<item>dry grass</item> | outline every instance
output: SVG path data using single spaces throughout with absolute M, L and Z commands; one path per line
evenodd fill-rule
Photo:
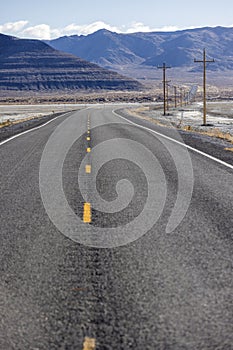
M 151 90 L 139 91 L 104 91 L 98 92 L 82 91 L 76 92 L 72 91 L 69 93 L 62 92 L 54 93 L 50 92 L 33 94 L 32 92 L 9 92 L 0 91 L 0 104 L 12 105 L 17 104 L 59 104 L 69 104 L 80 103 L 84 104 L 95 103 L 122 102 L 126 103 L 131 102 L 151 102 L 157 100 L 158 92 L 150 89 Z
M 128 109 L 127 112 L 129 115 L 145 120 L 149 121 L 157 125 L 164 126 L 170 127 L 169 126 L 164 124 L 159 121 L 145 115 L 144 115 L 137 114 L 141 112 L 141 113 L 149 110 L 149 107 L 138 107 L 140 108 L 132 109 Z
M 6 121 L 0 123 L 0 128 L 1 128 L 12 125 L 13 124 L 10 120 L 6 120 Z
M 0 128 L 2 128 L 8 126 L 14 125 L 22 122 L 28 121 L 34 119 L 34 117 L 27 117 L 29 118 L 25 118 L 11 121 L 12 120 L 7 120 L 0 123 Z
M 207 131 L 196 130 L 196 129 L 189 125 L 187 126 L 182 127 L 183 130 L 188 131 L 197 132 L 201 134 L 206 135 L 211 137 L 215 137 L 229 142 L 232 144 L 233 144 L 233 135 L 227 132 L 223 132 L 217 128 L 213 129 L 211 129 Z
M 186 125 L 178 128 L 185 131 L 194 132 L 204 135 L 221 139 L 229 142 L 233 145 L 233 135 L 232 135 L 228 132 L 224 132 L 217 128 L 213 128 L 206 131 L 200 130 L 190 125 Z M 144 112 L 148 111 L 148 107 L 140 107 L 134 109 L 128 110 L 128 113 L 132 115 L 149 121 L 155 124 L 162 126 L 171 127 L 171 123 L 167 124 L 152 118 L 145 116 L 147 115 L 143 115 L 139 114 Z M 226 150 L 230 150 L 232 149 L 228 149 Z

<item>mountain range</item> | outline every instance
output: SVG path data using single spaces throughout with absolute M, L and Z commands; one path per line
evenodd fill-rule
M 233 28 L 217 27 L 200 28 L 183 30 L 172 32 L 156 32 L 125 34 L 116 33 L 103 29 L 86 36 L 82 35 L 67 36 L 44 42 L 38 40 L 22 39 L 6 35 L 0 33 L 0 90 L 45 91 L 93 90 L 94 91 L 102 89 L 111 90 L 142 90 L 142 84 L 132 78 L 155 79 L 161 80 L 160 71 L 153 68 L 165 62 L 173 68 L 178 68 L 176 77 L 180 79 L 185 72 L 194 73 L 202 69 L 202 65 L 194 63 L 194 59 L 202 60 L 203 48 L 207 51 L 208 58 L 215 58 L 215 64 L 208 64 L 208 70 L 216 71 L 217 76 L 221 76 L 230 80 L 233 67 Z M 197 80 L 195 74 L 191 76 L 191 81 Z
M 201 59 L 204 47 L 209 57 L 215 59 L 215 64 L 210 66 L 210 69 L 219 71 L 233 69 L 233 28 L 217 27 L 207 27 L 203 28 L 190 29 L 172 32 L 156 32 L 125 34 L 114 33 L 104 29 L 86 36 L 82 36 L 75 35 L 63 37 L 46 42 L 56 49 L 75 55 L 106 68 L 121 71 L 123 67 L 153 67 L 159 65 L 165 62 L 173 67 L 185 67 L 190 71 L 200 70 L 200 66 L 194 64 L 194 58 Z
M 48 91 L 81 90 L 85 89 L 92 90 L 102 89 L 111 90 L 138 90 L 143 86 L 135 80 L 119 75 L 118 73 L 107 70 L 95 64 L 86 61 L 73 55 L 58 51 L 47 44 L 38 40 L 21 39 L 14 37 L 0 34 L 0 90 L 13 90 L 17 91 L 21 90 L 40 91 Z

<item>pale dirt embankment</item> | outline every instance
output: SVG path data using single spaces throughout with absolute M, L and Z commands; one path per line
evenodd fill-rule
M 233 152 L 233 101 L 227 102 L 212 102 L 208 103 L 207 122 L 208 126 L 203 126 L 203 122 L 202 103 L 195 103 L 186 107 L 174 108 L 169 109 L 166 116 L 163 115 L 163 105 L 145 105 L 135 108 L 129 109 L 129 113 L 134 116 L 145 119 L 159 125 L 169 127 L 174 127 L 186 131 L 198 133 L 227 141 L 228 145 L 225 149 Z

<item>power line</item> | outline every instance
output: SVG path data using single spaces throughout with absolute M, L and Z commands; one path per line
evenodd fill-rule
M 206 51 L 204 48 L 203 53 L 203 60 L 198 60 L 194 59 L 194 62 L 197 63 L 203 63 L 203 125 L 205 126 L 207 125 L 206 120 L 206 113 L 207 109 L 206 104 L 206 63 L 211 63 L 215 62 L 214 59 L 210 60 L 207 60 L 206 57 Z

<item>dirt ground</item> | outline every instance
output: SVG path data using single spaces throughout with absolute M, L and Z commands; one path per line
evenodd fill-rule
M 222 102 L 209 102 L 207 105 L 207 126 L 203 126 L 203 107 L 202 102 L 196 102 L 190 105 L 184 107 L 170 108 L 169 109 L 166 116 L 163 115 L 163 106 L 153 105 L 148 104 L 137 108 L 133 108 L 130 110 L 133 115 L 149 120 L 154 123 L 171 127 L 176 127 L 180 129 L 192 132 L 196 132 L 221 139 L 225 140 L 230 143 L 229 148 L 233 149 L 231 146 L 233 143 L 233 101 L 226 101 Z

